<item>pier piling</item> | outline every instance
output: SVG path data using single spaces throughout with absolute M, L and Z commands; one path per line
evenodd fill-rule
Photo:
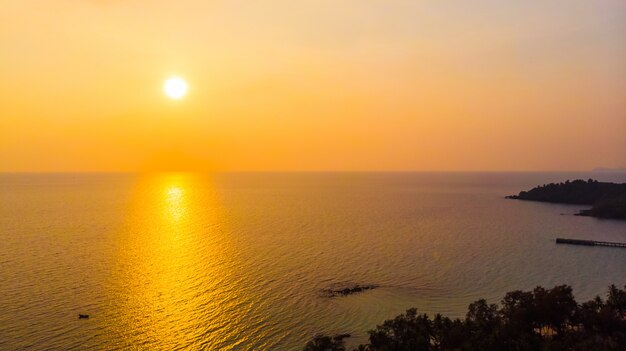
M 574 245 L 595 246 L 602 246 L 617 247 L 626 248 L 626 243 L 622 243 L 608 242 L 588 240 L 573 239 L 557 238 L 556 241 L 557 244 L 570 244 Z

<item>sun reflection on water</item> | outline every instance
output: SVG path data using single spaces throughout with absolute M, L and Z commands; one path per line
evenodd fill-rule
M 180 221 L 184 214 L 185 207 L 185 203 L 183 201 L 183 191 L 181 187 L 177 185 L 173 185 L 167 189 L 167 195 L 166 199 L 167 209 L 173 221 L 178 222 Z
M 232 286 L 235 279 L 232 270 L 236 256 L 229 237 L 223 227 L 223 215 L 209 178 L 192 174 L 161 174 L 140 178 L 128 212 L 128 224 L 124 231 L 120 233 L 117 268 L 113 273 L 111 287 L 117 296 L 116 313 L 121 320 L 111 324 L 119 329 L 113 331 L 129 344 L 119 346 L 123 348 L 141 345 L 159 349 L 172 349 L 184 346 L 194 348 L 214 345 L 226 346 L 223 342 L 237 332 L 237 326 L 233 321 L 242 317 L 233 307 L 241 304 L 243 299 Z M 229 280 L 230 289 L 224 290 L 224 280 Z

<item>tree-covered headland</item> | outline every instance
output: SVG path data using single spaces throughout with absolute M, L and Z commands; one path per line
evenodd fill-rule
M 567 181 L 563 183 L 551 183 L 536 187 L 528 191 L 522 191 L 517 195 L 507 196 L 507 198 L 514 199 L 558 203 L 588 205 L 592 205 L 591 209 L 581 211 L 579 215 L 607 218 L 626 219 L 626 183 L 620 184 L 616 183 L 600 182 L 590 179 L 586 181 L 582 180 Z
M 393 319 L 388 320 L 369 332 L 369 342 L 358 346 L 353 350 L 390 351 L 532 351 L 540 350 L 551 351 L 626 351 L 626 285 L 622 290 L 613 285 L 609 287 L 606 299 L 598 298 L 580 304 L 575 301 L 571 287 L 563 285 L 549 289 L 538 287 L 531 291 L 513 291 L 506 294 L 499 305 L 491 304 L 481 299 L 469 305 L 465 318 L 452 319 L 438 314 L 431 318 L 427 315 L 418 313 L 416 309 L 411 309 Z M 304 351 L 344 351 L 346 335 L 330 336 L 319 335 L 304 346 Z

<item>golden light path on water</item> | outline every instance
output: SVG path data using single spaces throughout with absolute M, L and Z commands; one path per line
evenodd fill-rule
M 244 339 L 237 337 L 245 312 L 246 299 L 242 297 L 236 283 L 238 279 L 233 271 L 237 255 L 233 251 L 221 217 L 219 203 L 215 191 L 211 191 L 210 179 L 190 174 L 164 174 L 141 178 L 129 210 L 128 226 L 120 233 L 116 268 L 112 273 L 114 293 L 122 303 L 117 306 L 120 310 L 110 314 L 120 319 L 111 325 L 117 328 L 112 331 L 120 336 L 123 344 L 115 345 L 122 349 L 129 347 L 134 348 L 156 347 L 166 349 L 203 347 L 228 349 Z

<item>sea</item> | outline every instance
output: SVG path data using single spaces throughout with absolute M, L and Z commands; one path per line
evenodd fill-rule
M 574 216 L 587 206 L 542 203 L 504 199 L 508 195 L 546 183 L 591 178 L 603 181 L 626 182 L 626 173 L 331 173 L 231 173 L 209 174 L 177 173 L 138 174 L 0 174 L 0 350 L 300 350 L 315 334 L 350 334 L 349 347 L 367 341 L 368 330 L 414 306 L 419 312 L 463 318 L 470 303 L 482 298 L 497 304 L 508 291 L 569 284 L 579 302 L 606 294 L 608 285 L 626 286 L 626 250 L 621 248 L 556 245 L 556 237 L 626 242 L 626 221 Z M 326 289 L 375 284 L 377 288 L 345 296 L 328 296 Z

